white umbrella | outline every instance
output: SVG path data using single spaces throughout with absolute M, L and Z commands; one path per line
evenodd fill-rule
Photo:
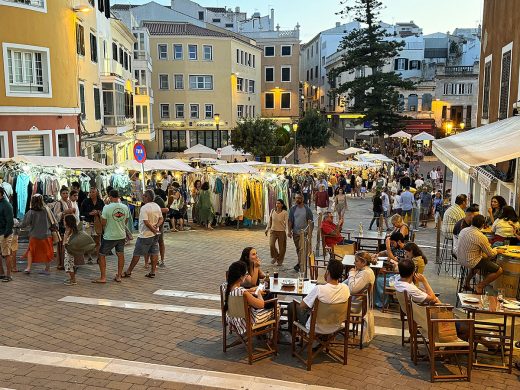
M 412 138 L 412 140 L 417 141 L 431 141 L 435 140 L 435 138 L 434 136 L 430 134 L 425 132 L 421 132 Z
M 365 154 L 357 155 L 356 158 L 361 161 L 366 162 L 380 161 L 383 162 L 393 162 L 393 160 L 386 156 L 382 154 L 377 154 L 367 153 Z
M 250 153 L 246 153 L 241 150 L 238 150 L 233 147 L 233 145 L 228 145 L 221 149 L 221 151 L 220 155 L 223 157 L 227 157 L 244 156 L 251 156 L 251 154 Z
M 412 136 L 408 133 L 405 132 L 401 130 L 402 131 L 398 131 L 398 132 L 391 135 L 390 136 L 390 137 L 395 138 L 405 138 L 410 139 Z
M 342 150 L 338 150 L 338 153 L 344 155 L 350 155 L 360 153 L 366 153 L 369 151 L 359 148 L 353 147 L 349 147 L 349 148 Z
M 360 136 L 370 136 L 374 135 L 375 132 L 371 130 L 367 130 L 362 132 L 356 135 Z
M 194 146 L 189 148 L 184 151 L 184 154 L 189 155 L 200 157 L 217 157 L 217 153 L 215 150 L 201 144 L 198 144 Z

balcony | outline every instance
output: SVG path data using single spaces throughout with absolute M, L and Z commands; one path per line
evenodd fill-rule
M 145 124 L 136 124 L 135 129 L 136 138 L 139 140 L 146 141 L 151 141 L 155 140 L 155 129 L 153 124 L 149 125 Z
M 445 74 L 448 76 L 452 76 L 469 75 L 474 73 L 474 67 L 472 66 L 448 66 L 446 67 L 445 68 Z
M 149 96 L 153 98 L 153 90 L 150 88 L 146 86 L 136 86 L 135 89 L 135 95 L 138 96 Z
M 0 5 L 10 5 L 4 3 L 11 3 L 13 6 L 22 8 L 33 9 L 41 11 L 45 11 L 46 7 L 45 0 L 0 0 Z

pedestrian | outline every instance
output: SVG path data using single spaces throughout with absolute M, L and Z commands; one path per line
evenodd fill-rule
M 285 257 L 287 240 L 288 222 L 288 213 L 286 205 L 282 199 L 277 199 L 275 208 L 271 211 L 268 225 L 265 232 L 266 236 L 269 235 L 270 245 L 271 263 L 280 266 L 282 265 Z M 278 242 L 278 250 L 276 247 L 276 242 Z
M 111 251 L 115 248 L 116 255 L 118 259 L 118 263 L 117 272 L 113 280 L 120 283 L 124 266 L 124 248 L 126 237 L 126 228 L 130 213 L 128 207 L 124 204 L 120 202 L 119 192 L 116 190 L 111 190 L 110 195 L 110 204 L 104 206 L 101 216 L 101 220 L 104 232 L 102 244 L 99 251 L 99 260 L 100 278 L 92 281 L 94 283 L 106 283 L 106 256 L 111 254 Z
M 75 215 L 76 211 L 71 202 L 69 198 L 69 189 L 64 185 L 60 190 L 60 199 L 54 204 L 53 211 L 54 214 L 58 223 L 59 232 L 61 237 L 64 237 L 65 232 L 65 228 L 64 219 L 66 215 Z M 64 270 L 64 261 L 65 253 L 63 240 L 59 240 L 57 244 L 58 270 Z
M 321 184 L 319 186 L 319 190 L 315 195 L 315 205 L 318 215 L 323 214 L 323 213 L 328 211 L 329 209 L 329 197 L 325 185 Z
M 410 187 L 405 187 L 405 190 L 401 194 L 400 202 L 401 206 L 401 215 L 403 216 L 405 223 L 411 223 L 413 206 L 415 201 L 414 199 L 414 195 L 410 192 Z
M 376 191 L 372 201 L 373 201 L 373 217 L 369 226 L 369 230 L 372 230 L 373 225 L 375 221 L 378 228 L 380 225 L 379 217 L 382 215 L 383 211 L 382 201 L 381 197 L 381 193 L 380 191 Z
M 63 238 L 64 254 L 64 270 L 68 275 L 68 279 L 64 281 L 64 284 L 68 286 L 73 286 L 77 284 L 76 280 L 75 271 L 75 266 L 74 255 L 68 252 L 66 248 L 68 244 L 70 239 L 73 235 L 78 233 L 78 225 L 75 216 L 72 214 L 67 214 L 64 218 L 64 225 L 65 229 Z
M 14 220 L 13 207 L 8 201 L 5 189 L 0 185 L 0 254 L 5 259 L 6 267 L 6 271 L 4 272 L 1 259 L 0 262 L 0 278 L 4 282 L 8 282 L 13 280 L 11 276 L 12 266 L 12 249 L 14 233 L 13 232 Z
M 419 199 L 420 199 L 421 215 L 421 222 L 419 226 L 425 228 L 427 227 L 427 224 L 430 213 L 432 206 L 432 196 L 427 187 L 423 187 Z
M 391 208 L 390 198 L 388 194 L 388 189 L 384 186 L 381 193 L 381 197 L 383 212 L 383 217 L 384 223 L 387 229 L 387 230 L 391 230 L 388 224 L 388 218 Z
M 401 215 L 402 210 L 401 197 L 402 190 L 398 190 L 394 195 L 393 198 L 393 202 L 392 207 L 394 215 L 395 214 Z
M 347 197 L 342 188 L 338 188 L 336 194 L 334 198 L 334 210 L 337 214 L 338 216 L 338 220 L 343 219 L 345 212 L 349 210 L 348 209 Z
M 88 264 L 92 264 L 92 256 L 94 255 L 98 261 L 102 230 L 101 215 L 104 205 L 104 204 L 100 197 L 97 187 L 91 185 L 88 198 L 81 204 L 80 215 L 88 225 L 88 231 L 96 243 L 95 253 L 88 254 L 89 257 Z
M 158 240 L 160 260 L 158 265 L 162 268 L 166 266 L 164 262 L 165 258 L 164 230 L 164 222 L 168 213 L 169 209 L 166 205 L 165 200 L 160 196 L 156 194 L 154 198 L 154 201 L 161 209 L 163 220 L 162 224 L 160 226 L 160 233 L 158 237 Z M 145 268 L 147 268 L 147 265 L 150 264 L 150 256 L 146 254 L 145 259 Z
M 200 224 L 205 227 L 209 230 L 213 230 L 212 224 L 214 216 L 213 208 L 211 202 L 209 187 L 209 182 L 204 182 L 201 187 L 201 191 L 199 196 L 198 209 L 198 216 Z
M 179 189 L 179 184 L 174 182 L 171 191 L 171 195 L 169 196 L 168 205 L 169 209 L 170 225 L 171 229 L 175 232 L 184 230 L 184 218 L 185 204 L 184 199 Z M 179 225 L 179 231 L 177 228 L 177 221 Z
M 201 180 L 197 179 L 194 183 L 193 187 L 191 191 L 192 214 L 192 219 L 194 223 L 195 223 L 199 222 L 198 217 L 198 210 L 199 198 L 201 190 L 201 184 L 202 186 Z
M 136 241 L 132 259 L 130 264 L 126 271 L 122 274 L 122 277 L 130 277 L 141 256 L 151 255 L 151 271 L 144 276 L 150 278 L 154 278 L 158 259 L 159 249 L 158 240 L 160 232 L 160 227 L 163 222 L 162 212 L 160 207 L 154 202 L 155 196 L 153 190 L 146 190 L 143 196 L 143 204 L 141 207 L 139 215 L 139 233 Z
M 440 217 L 441 217 L 442 210 L 443 206 L 443 202 L 442 195 L 440 191 L 437 191 L 433 200 L 433 205 L 435 224 L 435 228 L 437 229 Z
M 78 205 L 81 205 L 83 201 L 87 198 L 87 194 L 83 191 L 81 190 L 80 183 L 76 181 L 71 183 L 71 192 L 73 191 L 77 191 L 78 193 L 78 200 L 77 198 Z
M 40 273 L 50 275 L 50 262 L 54 259 L 53 237 L 52 239 L 51 227 L 57 229 L 56 221 L 52 212 L 43 202 L 43 198 L 41 194 L 36 194 L 31 197 L 30 209 L 25 215 L 23 220 L 19 226 L 20 228 L 29 227 L 29 245 L 24 257 L 27 257 L 27 266 L 23 273 L 30 274 L 33 263 L 45 263 L 45 269 Z
M 295 271 L 300 272 L 301 264 L 305 260 L 303 257 L 303 250 L 304 242 L 301 241 L 302 231 L 304 232 L 303 237 L 305 239 L 312 235 L 313 225 L 313 215 L 311 209 L 303 203 L 303 195 L 298 193 L 295 197 L 296 204 L 290 209 L 288 222 L 289 224 L 289 238 L 293 238 L 293 241 L 296 248 L 298 262 L 294 267 Z M 310 229 L 307 229 L 308 225 Z

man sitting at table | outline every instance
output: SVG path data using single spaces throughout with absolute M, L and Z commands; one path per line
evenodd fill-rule
M 341 217 L 337 224 L 338 225 L 334 224 L 333 212 L 326 212 L 322 221 L 321 230 L 324 242 L 327 247 L 332 247 L 336 245 L 341 245 L 346 243 L 344 238 L 340 234 L 344 221 Z
M 458 240 L 460 232 L 464 229 L 471 226 L 472 221 L 475 216 L 479 214 L 479 205 L 474 204 L 466 209 L 465 213 L 465 217 L 457 222 L 454 227 L 453 232 L 453 251 L 456 256 L 458 245 Z
M 401 232 L 395 232 L 390 235 L 389 241 L 390 239 L 390 251 L 384 250 L 386 251 L 379 252 L 378 257 L 388 257 L 388 266 L 391 266 L 392 269 L 397 270 L 397 265 L 399 261 L 405 257 L 405 252 L 404 248 L 405 244 L 405 240 Z
M 467 274 L 465 282 L 465 286 L 469 291 L 470 281 L 478 269 L 486 278 L 475 286 L 475 293 L 482 294 L 486 286 L 490 284 L 500 276 L 502 275 L 503 270 L 497 263 L 492 260 L 499 253 L 501 253 L 505 250 L 492 248 L 486 236 L 479 230 L 485 225 L 485 216 L 478 215 L 473 218 L 471 226 L 462 230 L 459 235 L 457 253 L 457 257 L 460 264 L 470 270 Z
M 440 300 L 435 295 L 425 276 L 422 274 L 415 273 L 416 266 L 413 260 L 405 259 L 399 262 L 398 267 L 400 276 L 395 282 L 394 287 L 397 292 L 407 292 L 410 299 L 417 303 L 440 303 Z M 414 283 L 420 283 L 423 285 L 423 289 L 418 288 Z
M 293 313 L 289 313 L 289 318 L 296 320 L 301 324 L 306 326 L 309 331 L 310 328 L 310 310 L 313 306 L 317 298 L 321 303 L 330 304 L 342 303 L 347 302 L 350 296 L 350 291 L 347 285 L 339 282 L 342 276 L 344 268 L 341 261 L 333 260 L 329 260 L 325 274 L 325 279 L 327 283 L 324 285 L 316 285 L 310 293 L 299 303 L 295 301 L 289 306 L 289 310 Z M 323 327 L 316 326 L 315 331 L 319 334 L 329 334 L 335 332 L 341 325 L 341 324 L 331 326 Z

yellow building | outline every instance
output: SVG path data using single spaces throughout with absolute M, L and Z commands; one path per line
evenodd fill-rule
M 242 39 L 230 33 L 210 30 L 187 23 L 159 22 L 145 22 L 143 26 L 149 30 L 153 72 L 152 87 L 154 91 L 154 115 L 158 141 L 148 144 L 148 154 L 180 152 L 199 143 L 215 149 L 227 145 L 229 133 L 241 118 L 260 116 L 261 49 L 257 47 L 254 41 L 247 38 Z
M 70 0 L 29 0 L 22 3 L 10 0 L 2 0 L 0 4 L 0 13 L 1 17 L 0 30 L 1 43 L 0 60 L 4 77 L 0 77 L 0 157 L 9 157 L 20 155 L 75 156 L 79 153 L 78 121 L 79 105 L 78 80 L 78 64 L 76 55 L 76 31 L 75 27 L 76 15 Z

